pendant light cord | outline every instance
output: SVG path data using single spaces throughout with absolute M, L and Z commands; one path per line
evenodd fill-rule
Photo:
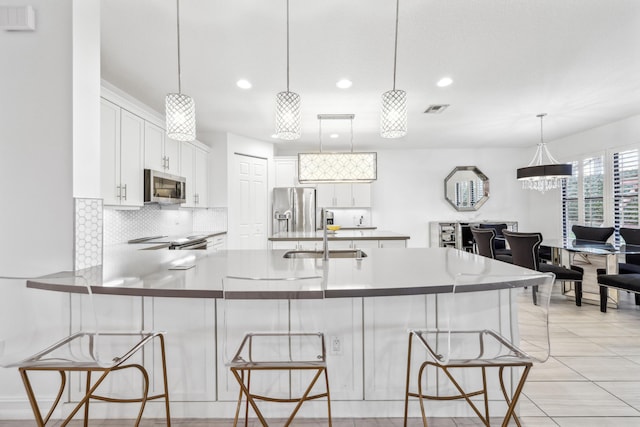
M 181 64 L 180 55 L 181 57 L 180 50 L 180 11 L 179 0 L 176 0 L 176 6 L 177 14 L 176 12 L 177 22 L 177 49 L 178 59 L 177 63 L 178 67 L 178 93 L 181 93 Z
M 287 92 L 289 92 L 289 0 L 287 0 L 286 3 L 286 51 L 287 71 Z
M 396 86 L 396 71 L 397 55 L 398 37 L 398 33 L 399 11 L 399 0 L 396 0 L 396 12 L 395 31 L 395 35 L 394 58 L 393 81 L 393 89 L 395 92 Z

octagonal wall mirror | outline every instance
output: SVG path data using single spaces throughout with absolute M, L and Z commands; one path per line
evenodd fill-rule
M 478 209 L 485 203 L 489 196 L 489 179 L 476 166 L 457 166 L 452 171 L 444 180 L 445 198 L 457 211 L 473 211 Z

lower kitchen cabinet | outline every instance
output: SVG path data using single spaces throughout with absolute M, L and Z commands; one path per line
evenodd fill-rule
M 171 401 L 216 401 L 216 315 L 215 317 L 216 301 L 212 299 L 170 298 L 145 298 L 145 325 L 153 325 L 147 329 L 169 331 L 165 337 L 166 357 Z M 160 355 L 155 352 L 147 352 L 148 357 L 153 358 L 153 367 L 154 379 L 151 386 L 155 389 L 150 393 L 161 392 L 157 388 L 162 386 L 161 375 Z
M 408 337 L 407 330 L 411 328 L 424 328 L 428 326 L 435 326 L 435 296 L 403 296 L 364 298 L 363 304 L 364 332 L 363 364 L 364 368 L 364 400 L 398 400 L 403 396 L 405 391 L 407 350 Z M 417 372 L 421 362 L 420 358 L 415 358 L 412 362 L 412 372 Z M 430 382 L 434 375 L 429 375 Z

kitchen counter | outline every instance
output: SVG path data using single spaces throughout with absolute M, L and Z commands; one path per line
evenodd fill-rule
M 379 231 L 376 229 L 341 229 L 333 233 L 328 233 L 328 240 L 408 240 L 410 236 L 388 231 Z M 269 239 L 271 241 L 318 241 L 323 239 L 323 230 L 319 230 L 314 232 L 283 232 L 272 235 Z
M 101 294 L 196 298 L 223 298 L 223 278 L 230 276 L 247 279 L 240 290 L 250 297 L 273 297 L 305 298 L 305 293 L 323 292 L 325 298 L 346 297 L 365 297 L 428 294 L 450 292 L 456 273 L 472 273 L 490 275 L 524 275 L 531 271 L 516 266 L 469 253 L 447 248 L 416 248 L 364 249 L 366 256 L 362 260 L 350 259 L 283 259 L 285 250 L 234 250 L 209 253 L 202 251 L 141 251 L 119 246 L 105 250 L 104 265 L 74 272 L 63 272 L 27 281 L 29 287 L 58 291 L 84 293 L 84 280 L 91 283 L 93 293 Z M 265 288 L 265 281 L 271 282 L 271 286 Z

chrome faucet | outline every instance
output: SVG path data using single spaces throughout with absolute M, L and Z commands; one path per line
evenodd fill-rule
M 322 208 L 322 219 L 324 223 L 323 224 L 323 260 L 328 261 L 329 259 L 328 238 L 326 219 L 326 208 Z

